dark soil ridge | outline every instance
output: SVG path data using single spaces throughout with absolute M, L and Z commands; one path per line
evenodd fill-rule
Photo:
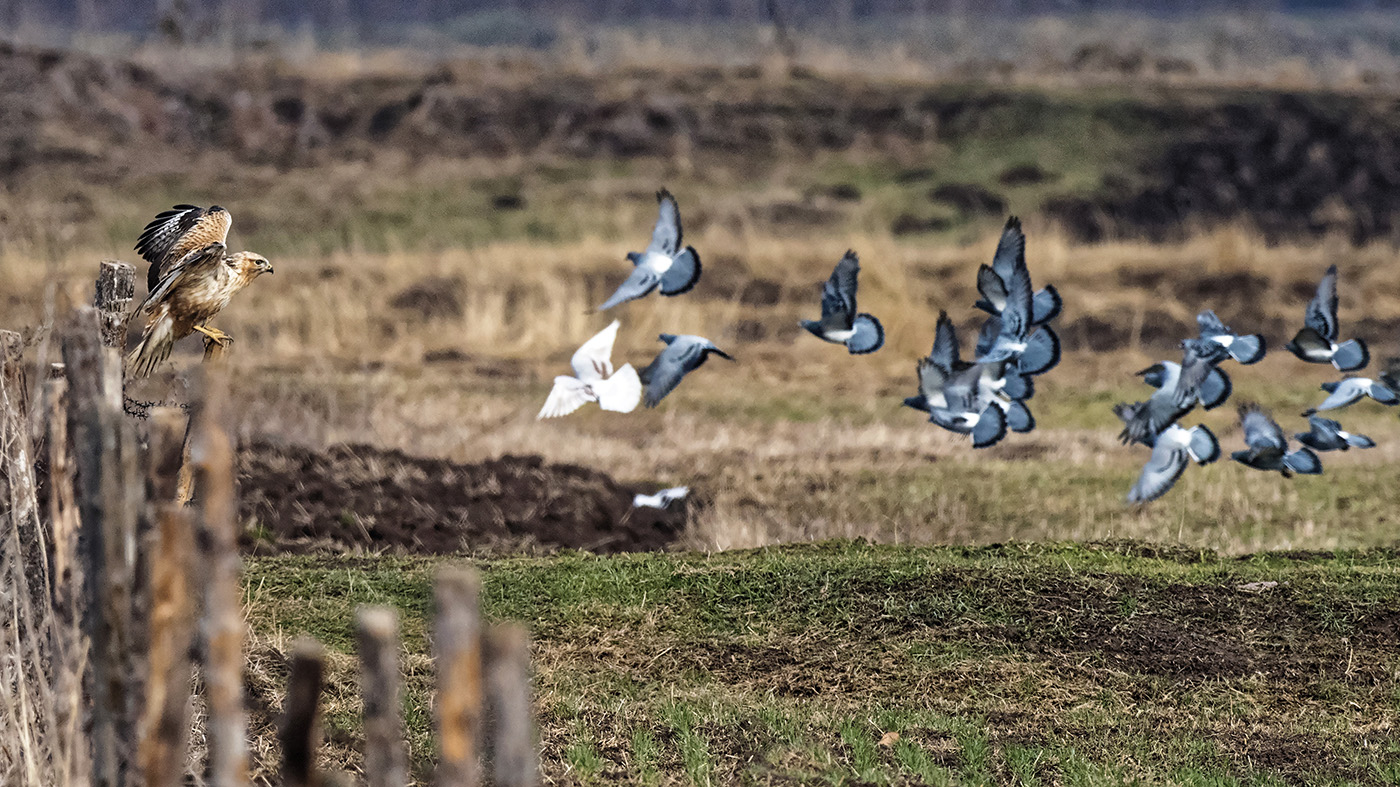
M 596 470 L 575 465 L 546 463 L 540 456 L 506 456 L 472 465 L 410 456 L 402 452 L 363 445 L 336 445 L 324 451 L 258 441 L 239 450 L 240 516 L 250 525 L 243 533 L 243 548 L 260 554 L 326 552 L 382 551 L 427 554 L 500 553 L 578 549 L 602 553 L 664 550 L 685 528 L 688 516 L 687 500 L 663 510 L 631 507 L 634 493 L 656 491 L 656 485 L 625 485 Z

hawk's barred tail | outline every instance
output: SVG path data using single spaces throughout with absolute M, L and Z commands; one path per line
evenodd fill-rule
M 141 378 L 149 376 L 153 370 L 170 356 L 174 343 L 173 326 L 170 320 L 157 318 L 149 324 L 139 344 L 127 355 L 126 362 L 128 372 L 132 377 Z

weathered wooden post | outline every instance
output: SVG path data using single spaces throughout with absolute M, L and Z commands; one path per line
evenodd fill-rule
M 407 763 L 400 703 L 400 691 L 398 621 L 396 610 L 389 607 L 364 607 L 357 611 L 357 637 L 361 674 L 365 741 L 364 758 L 364 771 L 367 787 L 405 787 L 408 781 Z
M 203 632 L 205 656 L 203 674 L 206 690 L 209 783 L 215 787 L 242 787 L 248 783 L 248 749 L 242 687 L 243 655 L 243 619 L 239 585 L 240 563 L 236 548 L 236 514 L 233 469 L 233 445 L 221 422 L 227 395 L 227 380 L 216 369 L 206 369 L 202 375 L 190 444 L 190 455 L 200 507 L 199 528 L 204 603 Z
M 94 303 L 100 314 L 100 328 L 102 345 L 120 350 L 124 347 L 126 331 L 129 317 L 128 307 L 135 294 L 135 267 L 129 263 L 115 260 L 103 260 L 100 264 Z
M 147 478 L 155 525 L 154 542 L 150 547 L 149 574 L 148 673 L 138 755 L 140 770 L 148 787 L 177 787 L 183 784 L 189 722 L 188 717 L 192 671 L 190 652 L 195 632 L 194 574 L 197 563 L 192 512 L 176 500 L 187 420 L 183 412 L 175 408 L 156 408 L 150 411 L 152 427 Z
M 83 664 L 85 660 L 83 642 L 83 573 L 79 556 L 79 517 L 75 498 L 73 461 L 69 451 L 67 382 L 62 364 L 53 364 L 43 388 L 46 456 L 48 471 L 48 510 L 54 643 L 53 664 L 53 684 L 55 723 L 55 777 L 63 784 L 81 784 L 80 775 L 90 768 L 83 730 Z
M 315 773 L 315 759 L 319 737 L 318 704 L 322 687 L 324 667 L 321 645 L 311 640 L 302 640 L 293 647 L 283 719 L 279 732 L 279 739 L 282 750 L 282 775 L 284 787 L 311 787 L 318 784 Z
M 136 740 L 139 665 L 133 657 L 136 635 L 133 617 L 137 521 L 144 491 L 137 468 L 137 448 L 132 425 L 122 416 L 121 371 L 118 350 L 100 344 L 99 314 L 93 307 L 79 307 L 63 329 L 62 349 L 70 396 L 69 429 L 76 451 L 77 503 L 82 532 L 86 585 L 86 627 L 91 643 L 91 664 L 93 783 L 97 785 L 124 785 L 130 783 Z
M 437 673 L 437 717 L 440 754 L 436 783 L 441 787 L 474 787 L 481 781 L 478 754 L 483 716 L 482 662 L 481 655 L 480 580 L 472 569 L 457 568 L 443 570 L 437 578 L 435 596 L 437 609 L 434 636 L 434 655 Z
M 494 787 L 535 787 L 539 781 L 534 734 L 529 674 L 530 670 L 529 639 L 525 626 L 515 623 L 493 625 L 488 631 L 485 640 L 486 687 L 487 703 L 492 715 L 492 749 Z

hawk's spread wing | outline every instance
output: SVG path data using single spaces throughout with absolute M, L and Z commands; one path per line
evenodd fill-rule
M 212 243 L 226 243 L 232 217 L 227 210 L 216 205 L 206 209 L 188 204 L 180 204 L 167 211 L 161 212 L 144 228 L 134 249 L 151 264 L 148 273 L 148 291 L 154 291 L 172 265 L 191 252 Z
M 142 314 L 149 314 L 169 293 L 182 280 L 206 275 L 222 262 L 225 256 L 226 246 L 221 242 L 213 242 L 186 253 L 167 269 L 140 307 Z

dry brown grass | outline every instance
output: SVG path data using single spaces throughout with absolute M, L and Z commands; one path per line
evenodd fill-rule
M 1400 454 L 1393 414 L 1361 404 L 1342 417 L 1348 426 L 1378 439 L 1378 449 L 1328 457 L 1329 476 L 1291 482 L 1224 464 L 1190 471 L 1170 497 L 1141 511 L 1120 502 L 1146 455 L 1117 445 L 1112 401 L 1145 395 L 1130 374 L 1159 357 L 1168 358 L 1198 309 L 1213 305 L 1237 329 L 1265 331 L 1275 352 L 1259 367 L 1231 367 L 1237 400 L 1260 399 L 1292 430 L 1332 370 L 1305 366 L 1278 349 L 1295 328 L 1318 272 L 1330 261 L 1342 266 L 1342 328 L 1367 337 L 1378 360 L 1397 351 L 1391 333 L 1400 320 L 1400 276 L 1388 247 L 1354 249 L 1336 242 L 1267 248 L 1247 232 L 1228 228 L 1165 247 L 1128 242 L 1076 247 L 1045 226 L 1029 225 L 1031 266 L 1037 282 L 1055 282 L 1067 300 L 1060 331 L 1069 350 L 1061 367 L 1040 380 L 1033 406 L 1040 429 L 981 453 L 897 405 L 913 386 L 912 361 L 927 350 L 938 309 L 970 322 L 975 268 L 991 253 L 995 231 L 966 246 L 920 246 L 882 234 L 773 238 L 712 221 L 687 239 L 701 249 L 707 270 L 697 290 L 678 299 L 651 297 L 602 316 L 587 313 L 622 276 L 629 243 L 592 235 L 566 245 L 513 242 L 439 252 L 331 255 L 322 259 L 279 259 L 277 274 L 243 293 L 218 322 L 238 339 L 231 361 L 241 373 L 242 433 L 311 443 L 364 442 L 463 461 L 522 452 L 596 467 L 618 477 L 694 486 L 705 505 L 685 545 L 711 549 L 855 535 L 896 542 L 985 542 L 1019 539 L 1138 538 L 1196 543 L 1231 551 L 1387 544 L 1400 539 L 1400 521 L 1388 511 L 1388 476 Z M 535 422 L 539 402 L 575 347 L 615 315 L 624 321 L 615 357 L 638 364 L 650 360 L 660 330 L 706 334 L 739 357 L 737 365 L 714 362 L 692 376 L 657 410 L 618 416 L 589 411 L 559 421 Z M 862 307 L 880 316 L 889 332 L 885 350 L 859 359 L 801 334 L 795 321 L 817 309 L 817 286 L 847 245 L 863 254 Z M 423 283 L 450 282 L 457 304 L 432 301 L 427 313 L 391 305 L 401 293 Z M 74 254 L 58 266 L 60 298 L 83 298 L 93 255 Z M 36 298 L 45 283 L 43 269 L 12 257 L 0 261 L 0 271 Z M 1228 451 L 1240 440 L 1229 408 L 1195 417 L 1214 428 Z M 651 205 L 633 199 L 603 224 L 649 227 Z M 166 376 L 135 390 L 136 397 L 181 396 L 180 377 Z M 198 362 L 191 346 L 173 364 L 177 370 Z M 777 300 L 754 302 L 755 281 Z M 767 335 L 748 341 L 757 324 Z

